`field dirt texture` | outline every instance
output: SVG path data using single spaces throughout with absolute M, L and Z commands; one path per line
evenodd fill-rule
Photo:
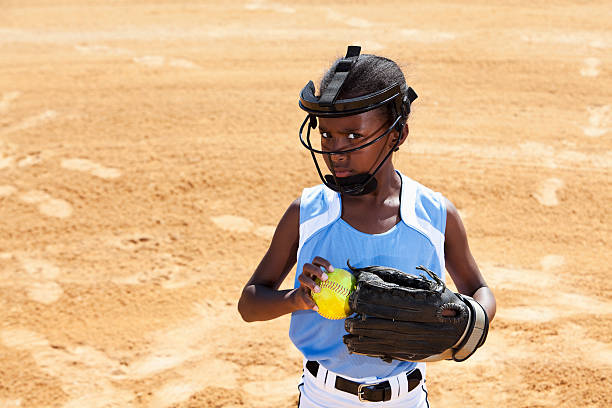
M 447 196 L 462 214 L 473 253 L 499 304 L 486 344 L 469 361 L 429 363 L 427 380 L 431 407 L 612 407 L 612 249 L 612 17 L 609 1 L 303 1 L 171 2 L 151 1 L 3 0 L 0 15 L 0 407 L 102 408 L 107 407 L 295 407 L 303 360 L 288 338 L 289 317 L 247 325 L 235 308 L 243 287 L 263 256 L 283 212 L 304 188 L 320 183 L 308 152 L 299 144 L 298 129 L 305 114 L 296 106 L 299 92 L 309 79 L 316 81 L 349 44 L 361 44 L 362 52 L 387 56 L 399 62 L 419 97 L 412 107 L 409 140 L 395 156 L 394 165 L 406 175 Z M 292 287 L 293 271 L 281 287 Z

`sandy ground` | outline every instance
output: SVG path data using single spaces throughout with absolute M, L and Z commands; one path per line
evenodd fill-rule
M 609 2 L 530 1 L 412 2 L 274 2 L 270 1 L 204 2 L 4 0 L 0 20 L 0 407 L 278 407 L 295 405 L 302 361 L 287 337 L 289 318 L 246 325 L 235 310 L 240 291 L 263 255 L 280 216 L 302 188 L 319 183 L 307 152 L 300 147 L 296 133 L 304 114 L 297 108 L 297 93 L 309 79 L 317 80 L 331 61 L 353 43 L 401 62 L 419 98 L 414 106 L 409 143 L 396 157 L 396 166 L 411 177 L 446 195 L 461 210 L 474 254 L 499 303 L 486 345 L 466 363 L 442 362 L 428 365 L 428 382 L 432 407 L 608 407 L 612 405 L 612 284 L 610 277 L 612 226 L 612 16 Z

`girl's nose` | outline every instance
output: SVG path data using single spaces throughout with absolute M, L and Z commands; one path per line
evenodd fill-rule
M 345 140 L 340 139 L 342 138 L 334 138 L 332 141 L 332 151 L 342 151 L 350 149 L 351 145 Z M 346 154 L 343 154 L 339 155 L 332 155 L 332 157 L 346 156 L 344 155 Z
M 345 163 L 347 160 L 347 154 L 333 154 L 335 155 L 330 155 L 331 161 L 334 163 Z

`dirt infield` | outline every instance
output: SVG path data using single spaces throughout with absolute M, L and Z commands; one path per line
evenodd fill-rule
M 396 157 L 396 168 L 453 200 L 464 218 L 472 250 L 499 304 L 486 346 L 465 363 L 440 362 L 427 366 L 431 407 L 612 407 L 612 282 L 610 276 L 612 255 L 612 30 L 609 2 L 532 1 L 412 2 L 289 2 L 257 1 L 189 3 L 145 1 L 7 1 L 0 15 L 0 407 L 294 407 L 302 360 L 288 339 L 288 316 L 270 322 L 245 324 L 235 309 L 242 288 L 263 255 L 282 213 L 303 187 L 320 183 L 306 150 L 301 148 L 296 134 L 304 114 L 297 107 L 297 93 L 309 79 L 318 80 L 329 63 L 352 43 L 400 62 L 418 96 L 411 119 L 409 141 Z

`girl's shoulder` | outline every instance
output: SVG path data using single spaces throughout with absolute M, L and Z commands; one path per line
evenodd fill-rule
M 312 187 L 304 188 L 301 196 L 299 199 L 299 220 L 301 224 L 321 216 L 332 217 L 340 216 L 341 208 L 341 203 L 339 194 L 322 184 L 320 184 Z
M 402 180 L 401 205 L 402 218 L 406 220 L 414 220 L 415 216 L 418 220 L 423 220 L 440 227 L 445 224 L 446 212 L 446 199 L 442 194 L 400 173 Z

